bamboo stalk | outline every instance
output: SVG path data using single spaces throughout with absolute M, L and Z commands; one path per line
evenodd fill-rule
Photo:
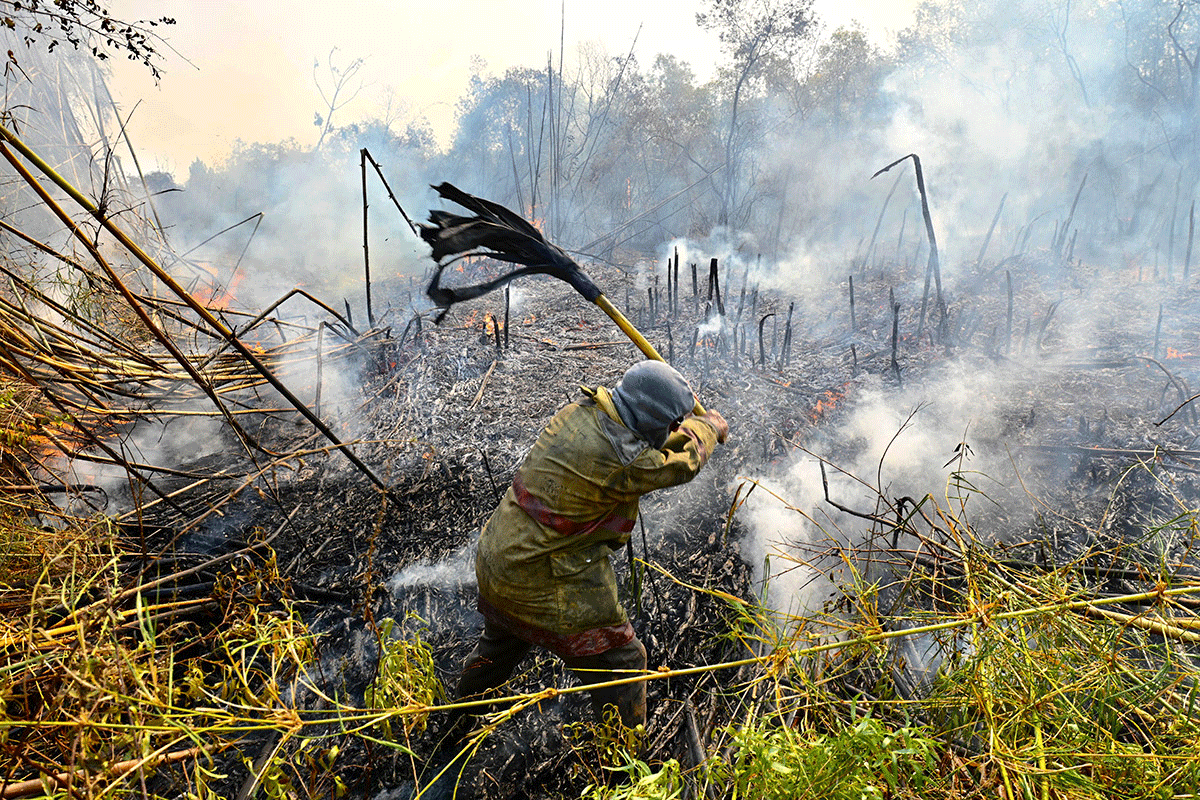
M 367 148 L 361 148 L 360 155 L 362 202 L 363 234 L 365 302 L 369 327 L 373 328 L 375 324 L 372 306 L 368 227 L 369 207 L 367 189 Z
M 899 314 L 901 305 L 893 300 L 892 304 L 893 318 L 891 344 L 891 358 L 890 365 L 894 373 L 898 383 L 902 383 L 901 378 L 900 370 L 897 357 L 898 351 L 898 336 Z
M 792 336 L 792 318 L 794 307 L 794 301 L 789 304 L 789 310 L 786 320 L 784 337 L 779 357 L 780 370 L 790 364 L 790 347 Z
M 759 365 L 765 368 L 766 361 L 766 357 L 764 341 L 764 326 L 767 319 L 775 316 L 774 312 L 765 315 L 759 320 L 758 329 L 759 359 Z
M 679 256 L 678 247 L 674 248 L 673 271 L 674 293 L 674 301 L 672 307 L 672 312 L 673 316 L 677 316 L 679 312 L 679 296 L 680 292 L 679 285 Z
M 155 324 L 143 307 L 134 297 L 93 243 L 88 235 L 74 222 L 36 179 L 15 157 L 7 146 L 0 145 L 0 152 L 47 206 L 84 246 L 108 277 L 110 282 L 122 295 L 143 324 L 189 374 L 195 384 L 208 394 L 216 407 L 224 412 L 224 405 L 208 383 L 170 337 Z M 226 415 L 227 422 L 248 452 L 253 448 L 258 448 L 257 444 L 233 417 Z M 0 135 L 7 140 L 11 135 L 0 125 Z M 97 208 L 96 213 L 103 217 Z
M 1189 214 L 1189 219 L 1188 236 L 1185 259 L 1183 269 L 1183 277 L 1185 281 L 1189 278 L 1190 270 L 1190 265 L 1192 257 L 1195 226 L 1195 201 L 1193 200 L 1190 207 Z
M 913 162 L 930 252 L 925 281 L 926 289 L 923 296 L 921 316 L 917 334 L 919 339 L 922 333 L 926 316 L 925 304 L 928 298 L 928 290 L 930 275 L 934 278 L 936 285 L 936 301 L 940 316 L 939 327 L 944 328 L 946 309 L 943 294 L 937 243 L 930 213 L 926 189 L 920 159 L 914 152 L 893 162 L 875 173 L 873 178 L 889 170 L 906 159 L 911 158 Z
M 853 274 L 848 275 L 848 285 L 851 331 L 853 333 L 857 331 L 857 325 L 855 311 L 855 300 L 854 289 Z
M 1001 199 L 990 226 L 982 244 L 976 263 L 976 270 L 978 270 L 981 266 L 996 227 L 1000 218 L 1008 194 L 1006 191 Z
M 322 420 L 311 412 L 235 335 L 229 328 L 201 304 L 121 230 L 103 211 L 71 185 L 4 126 L 0 125 L 0 137 L 16 149 L 90 214 L 132 254 L 215 331 L 224 338 L 282 395 L 328 439 L 339 448 L 345 457 L 384 492 L 391 495 L 391 489 L 364 463 L 358 458 Z M 24 170 L 4 147 L 3 152 L 19 172 Z M 236 431 L 240 429 L 235 420 L 229 418 Z
M 8 784 L 0 788 L 0 800 L 12 800 L 44 794 L 48 789 L 52 792 L 68 788 L 73 781 L 88 777 L 88 771 L 81 769 L 71 772 L 63 772 L 45 775 L 44 777 Z M 189 748 L 185 750 L 151 755 L 145 757 L 118 762 L 104 771 L 103 778 L 115 779 L 145 768 L 153 768 L 180 762 L 211 751 L 216 748 L 211 745 Z

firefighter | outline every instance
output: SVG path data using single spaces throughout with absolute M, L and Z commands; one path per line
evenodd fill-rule
M 539 436 L 481 534 L 475 565 L 484 630 L 463 667 L 458 692 L 462 699 L 480 698 L 506 681 L 532 646 L 544 647 L 559 656 L 584 684 L 606 682 L 646 668 L 647 655 L 617 597 L 617 585 L 609 555 L 629 541 L 642 494 L 691 481 L 728 434 L 728 425 L 717 411 L 693 416 L 694 395 L 683 376 L 662 361 L 642 361 L 627 370 L 614 390 L 583 388 L 584 397 L 560 410 Z M 592 707 L 600 719 L 607 705 L 615 706 L 622 723 L 631 729 L 646 722 L 645 682 L 591 690 Z

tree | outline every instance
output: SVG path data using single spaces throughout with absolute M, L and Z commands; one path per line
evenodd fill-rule
M 811 0 L 710 0 L 708 10 L 697 15 L 697 23 L 704 28 L 717 31 L 720 40 L 730 59 L 729 69 L 730 85 L 729 116 L 724 138 L 724 179 L 720 197 L 719 224 L 725 225 L 742 220 L 732 220 L 731 215 L 740 211 L 739 182 L 748 165 L 743 159 L 745 142 L 740 137 L 742 123 L 739 118 L 745 94 L 752 89 L 754 80 L 767 62 L 778 59 L 789 60 L 806 37 L 812 34 Z
M 314 116 L 314 125 L 320 129 L 320 135 L 313 150 L 319 150 L 327 137 L 335 128 L 333 121 L 334 114 L 357 97 L 362 88 L 362 80 L 355 81 L 364 63 L 364 59 L 360 58 L 353 59 L 344 67 L 338 65 L 333 58 L 338 48 L 333 47 L 326 60 L 326 68 L 329 74 L 326 86 L 318 75 L 321 65 L 319 60 L 314 59 L 313 74 L 314 83 L 326 107 L 324 114 L 317 112 Z
M 161 25 L 175 25 L 175 19 L 168 17 L 127 22 L 115 18 L 95 0 L 0 0 L 0 24 L 21 35 L 27 47 L 44 41 L 49 53 L 65 42 L 77 50 L 82 47 L 90 51 L 92 56 L 101 61 L 107 60 L 113 53 L 124 53 L 129 60 L 139 61 L 149 68 L 156 79 L 160 76 L 157 64 L 158 52 L 158 37 L 151 29 Z

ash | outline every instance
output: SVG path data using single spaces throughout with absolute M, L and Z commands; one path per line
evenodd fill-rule
M 851 318 L 844 276 L 790 291 L 767 290 L 771 276 L 739 269 L 720 273 L 726 296 L 712 299 L 685 279 L 675 293 L 646 290 L 648 270 L 595 269 L 596 282 L 689 380 L 703 402 L 729 419 L 731 436 L 695 482 L 644 497 L 634 552 L 676 578 L 646 570 L 641 592 L 622 596 L 654 667 L 678 669 L 747 657 L 746 644 L 726 635 L 733 615 L 726 604 L 685 584 L 753 600 L 766 596 L 779 610 L 798 614 L 838 596 L 838 580 L 819 553 L 832 536 L 864 556 L 897 551 L 898 543 L 878 541 L 868 524 L 828 503 L 819 464 L 827 463 L 829 500 L 862 513 L 893 509 L 899 498 L 944 494 L 957 475 L 974 474 L 968 502 L 977 531 L 1018 558 L 1067 560 L 1122 542 L 1130 573 L 1189 562 L 1193 532 L 1169 524 L 1199 498 L 1200 422 L 1190 401 L 1200 368 L 1200 344 L 1190 344 L 1200 311 L 1188 286 L 1099 277 L 1077 263 L 1026 256 L 947 281 L 947 313 L 922 304 L 919 270 L 895 267 L 856 274 L 856 306 Z M 190 546 L 217 550 L 251 538 L 252 529 L 271 531 L 282 575 L 319 639 L 326 689 L 360 701 L 378 666 L 377 621 L 396 619 L 395 635 L 419 637 L 431 647 L 448 694 L 482 624 L 474 605 L 473 546 L 481 526 L 546 421 L 584 385 L 612 385 L 639 355 L 603 314 L 552 279 L 530 279 L 513 290 L 521 299 L 506 310 L 503 291 L 453 309 L 437 327 L 415 294 L 396 286 L 376 291 L 391 301 L 356 368 L 356 390 L 344 404 L 340 430 L 353 436 L 355 452 L 391 487 L 385 495 L 336 452 L 307 458 L 230 503 L 225 483 L 192 492 L 184 511 L 219 504 L 225 514 L 198 528 Z M 571 739 L 572 724 L 589 716 L 585 696 L 569 695 L 524 712 L 489 739 L 461 771 L 461 785 L 479 798 L 577 797 L 591 774 Z M 728 721 L 745 669 L 650 682 L 648 758 L 692 764 L 694 750 Z M 433 732 L 414 738 L 412 758 L 353 744 L 340 763 L 354 797 L 409 798 L 437 743 Z M 554 657 L 531 655 L 511 685 L 515 693 L 572 682 Z M 179 529 L 181 514 L 161 507 L 142 524 L 160 531 Z M 309 432 L 272 422 L 272 436 L 302 442 Z M 629 563 L 616 553 L 619 577 L 628 581 Z

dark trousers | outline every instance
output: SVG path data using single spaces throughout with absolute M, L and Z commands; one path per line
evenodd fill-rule
M 457 694 L 463 699 L 481 698 L 507 681 L 533 645 L 497 626 L 485 621 L 484 629 L 477 644 L 464 663 Z M 644 645 L 635 637 L 629 643 L 589 656 L 560 657 L 583 684 L 595 684 L 632 676 L 616 670 L 644 670 L 648 662 Z M 646 723 L 646 683 L 639 682 L 590 690 L 591 701 L 598 720 L 602 718 L 604 707 L 614 705 L 624 726 L 632 728 Z

